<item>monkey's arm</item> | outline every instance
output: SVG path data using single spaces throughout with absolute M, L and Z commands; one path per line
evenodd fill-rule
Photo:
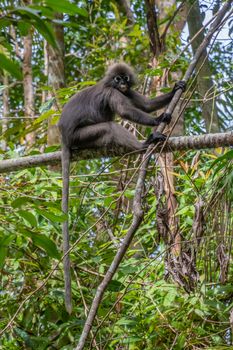
M 149 114 L 137 108 L 129 102 L 129 99 L 121 93 L 115 90 L 112 94 L 110 98 L 109 104 L 111 109 L 117 114 L 121 116 L 124 119 L 126 119 L 139 124 L 149 126 L 154 126 L 158 125 L 162 122 L 170 122 L 170 119 L 164 114 L 157 118 L 154 118 Z
M 169 104 L 175 93 L 178 89 L 182 89 L 183 92 L 185 89 L 185 85 L 186 85 L 184 81 L 180 81 L 175 84 L 175 85 L 172 91 L 166 94 L 161 95 L 152 99 L 149 99 L 135 91 L 131 91 L 131 95 L 130 97 L 132 101 L 133 104 L 138 108 L 144 111 L 149 113 L 160 109 L 165 106 Z

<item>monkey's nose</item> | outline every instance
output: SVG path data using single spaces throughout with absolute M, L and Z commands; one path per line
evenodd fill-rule
M 120 90 L 124 92 L 127 90 L 127 85 L 125 84 L 121 84 L 120 86 Z

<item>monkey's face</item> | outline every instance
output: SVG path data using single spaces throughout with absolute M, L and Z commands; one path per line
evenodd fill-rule
M 121 92 L 123 93 L 127 93 L 127 92 L 130 88 L 130 77 L 127 75 L 115 75 L 113 79 L 113 87 L 117 89 Z

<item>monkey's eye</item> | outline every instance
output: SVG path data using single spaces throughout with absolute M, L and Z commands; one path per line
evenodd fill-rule
M 119 83 L 121 81 L 121 77 L 119 76 L 115 76 L 117 77 L 114 77 L 115 82 Z
M 125 79 L 128 83 L 130 81 L 130 77 L 129 76 L 125 76 Z

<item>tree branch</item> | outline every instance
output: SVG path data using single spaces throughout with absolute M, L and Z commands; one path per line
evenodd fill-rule
M 158 57 L 164 47 L 162 47 L 162 41 L 161 43 L 158 27 L 157 19 L 157 15 L 155 6 L 154 1 L 146 0 L 145 0 L 146 14 L 147 21 L 148 33 L 150 41 L 150 45 L 151 49 L 152 52 L 155 57 Z
M 233 132 L 228 132 L 226 133 L 221 133 L 209 134 L 194 136 L 190 136 L 172 137 L 167 140 L 166 145 L 161 145 L 156 148 L 156 152 L 160 152 L 162 147 L 162 152 L 178 151 L 186 150 L 211 148 L 233 146 Z M 39 155 L 22 157 L 22 158 L 9 159 L 0 161 L 0 173 L 2 173 L 40 166 L 53 165 L 59 164 L 61 161 L 61 151 Z M 72 160 L 76 161 L 88 159 L 94 159 L 104 157 L 108 158 L 111 157 L 122 156 L 128 154 L 127 149 L 116 147 L 105 148 L 97 150 L 91 149 L 76 151 L 73 156 Z M 134 153 L 138 155 L 138 152 Z

